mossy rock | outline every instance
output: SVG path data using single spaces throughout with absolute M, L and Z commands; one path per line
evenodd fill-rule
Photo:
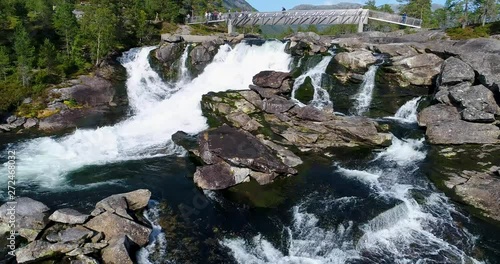
M 296 99 L 305 104 L 307 104 L 314 99 L 314 87 L 312 83 L 312 81 L 310 77 L 306 77 L 303 84 L 296 90 L 295 95 L 295 99 Z

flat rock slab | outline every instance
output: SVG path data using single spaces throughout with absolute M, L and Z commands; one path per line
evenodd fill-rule
M 81 224 L 85 222 L 88 219 L 89 215 L 86 215 L 79 212 L 73 209 L 67 208 L 63 208 L 65 209 L 60 209 L 55 211 L 49 218 L 52 221 L 61 223 L 72 224 Z
M 496 144 L 500 142 L 499 135 L 500 137 L 500 128 L 491 124 L 487 124 L 473 123 L 460 120 L 455 121 L 442 122 L 428 127 L 426 133 L 428 139 L 431 144 Z
M 57 243 L 53 244 L 45 241 L 38 240 L 32 242 L 26 246 L 16 250 L 16 259 L 18 263 L 35 262 L 43 259 L 60 255 L 64 254 L 73 250 L 79 246 L 77 244 L 73 244 Z

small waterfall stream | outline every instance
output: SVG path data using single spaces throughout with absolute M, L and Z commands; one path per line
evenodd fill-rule
M 328 92 L 322 87 L 322 78 L 325 73 L 327 67 L 333 56 L 326 56 L 314 67 L 310 69 L 306 72 L 298 77 L 295 81 L 292 92 L 292 97 L 298 104 L 303 105 L 295 97 L 296 92 L 305 81 L 307 77 L 311 78 L 312 84 L 314 88 L 314 94 L 313 99 L 309 104 L 313 106 L 321 109 L 328 106 L 332 105 Z
M 375 78 L 378 67 L 378 65 L 373 65 L 369 67 L 369 70 L 365 74 L 359 92 L 354 96 L 355 100 L 354 109 L 354 113 L 357 115 L 362 115 L 369 109 L 372 98 L 373 90 L 375 86 Z

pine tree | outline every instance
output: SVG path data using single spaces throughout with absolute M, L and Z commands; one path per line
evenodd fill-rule
M 54 27 L 59 35 L 64 39 L 65 43 L 65 50 L 68 57 L 72 56 L 71 55 L 71 49 L 70 45 L 74 40 L 74 38 L 77 33 L 78 29 L 78 25 L 75 17 L 72 12 L 73 8 L 72 5 L 66 2 L 62 2 L 61 4 L 56 7 L 54 18 Z
M 6 80 L 7 74 L 7 72 L 10 66 L 10 60 L 8 51 L 6 47 L 4 46 L 0 46 L 0 77 L 4 80 Z
M 14 43 L 14 49 L 16 56 L 17 73 L 21 79 L 22 85 L 25 87 L 29 86 L 29 81 L 30 81 L 32 65 L 34 60 L 34 55 L 35 49 L 32 44 L 29 36 L 23 25 L 21 25 L 16 28 Z
M 54 69 L 56 64 L 56 50 L 54 45 L 47 39 L 45 39 L 43 44 L 40 48 L 38 60 L 38 66 L 46 69 L 48 73 L 52 73 Z

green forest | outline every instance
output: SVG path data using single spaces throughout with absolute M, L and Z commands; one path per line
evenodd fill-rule
M 89 72 L 114 51 L 122 51 L 135 46 L 158 43 L 159 32 L 165 32 L 166 25 L 171 30 L 175 30 L 178 23 L 182 23 L 187 14 L 202 15 L 207 11 L 224 11 L 221 0 L 91 0 L 87 1 L 63 0 L 0 0 L 0 95 L 0 112 L 13 110 L 24 98 L 42 93 L 49 86 L 71 77 Z M 410 16 L 423 19 L 423 26 L 430 28 L 465 27 L 470 24 L 484 24 L 490 21 L 497 20 L 499 7 L 498 0 L 447 0 L 446 7 L 431 11 L 431 0 L 399 0 L 401 4 L 400 13 L 405 12 Z M 313 31 L 323 34 L 332 35 L 355 32 L 356 25 L 340 25 L 323 28 L 319 30 L 315 27 L 282 28 L 279 36 L 285 36 L 296 31 Z M 466 29 L 450 31 L 459 37 L 468 36 L 484 36 L 486 29 Z M 368 26 L 368 30 L 378 30 L 387 31 L 396 30 L 400 27 L 372 21 Z M 390 5 L 377 6 L 374 0 L 370 0 L 365 3 L 364 8 L 393 13 Z
M 181 23 L 187 13 L 201 14 L 208 10 L 216 10 L 222 7 L 222 0 L 101 0 L 79 1 L 49 0 L 0 0 L 0 95 L 0 111 L 8 111 L 14 109 L 24 97 L 41 94 L 49 85 L 59 83 L 63 80 L 76 75 L 87 73 L 100 64 L 111 51 L 120 51 L 139 45 L 157 43 L 162 21 L 173 23 Z

